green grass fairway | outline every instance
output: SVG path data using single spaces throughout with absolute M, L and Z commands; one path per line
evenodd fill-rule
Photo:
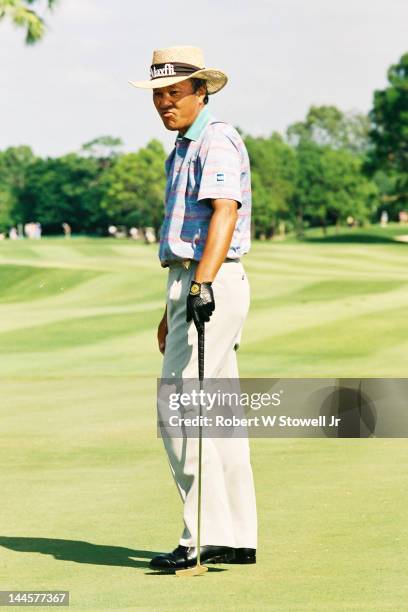
M 1 445 L 0 590 L 70 590 L 72 610 L 116 610 L 193 611 L 238 610 L 289 612 L 407 612 L 408 604 L 407 562 L 408 444 L 405 439 L 255 439 L 251 441 L 259 520 L 258 564 L 254 566 L 217 565 L 202 578 L 188 579 L 153 574 L 146 565 L 154 553 L 175 548 L 182 528 L 181 502 L 172 479 L 161 439 L 156 438 L 155 387 L 162 359 L 156 347 L 156 326 L 163 312 L 166 271 L 160 268 L 155 248 L 109 239 L 72 238 L 0 243 Z M 321 232 L 311 232 L 306 242 L 256 243 L 244 261 L 252 289 L 252 305 L 239 352 L 241 376 L 263 377 L 406 377 L 408 360 L 408 245 L 392 241 L 392 227 L 383 232 L 331 234 L 321 241 Z

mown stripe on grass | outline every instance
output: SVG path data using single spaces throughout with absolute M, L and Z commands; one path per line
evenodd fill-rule
M 158 310 L 143 310 L 145 311 L 109 315 L 85 317 L 64 320 L 49 324 L 30 327 L 24 329 L 0 333 L 0 352 L 5 354 L 35 352 L 48 352 L 92 344 L 127 334 L 131 335 L 143 330 L 157 326 L 158 318 Z
M 294 288 L 293 292 L 289 289 L 286 293 L 274 295 L 275 289 L 274 282 L 266 283 L 265 292 L 258 298 L 252 299 L 252 305 L 256 308 L 269 308 L 287 303 L 288 305 L 302 303 L 330 301 L 338 301 L 340 295 L 342 299 L 349 297 L 353 298 L 357 296 L 370 296 L 389 292 L 397 289 L 407 284 L 396 280 L 381 281 L 371 280 L 353 280 L 343 279 L 333 280 L 329 279 L 318 282 L 313 282 L 305 285 L 301 288 Z
M 40 299 L 66 291 L 94 278 L 101 273 L 89 270 L 78 270 L 55 268 L 44 268 L 32 266 L 27 266 L 8 264 L 0 265 L 0 302 L 5 303 L 10 303 L 25 302 Z
M 264 330 L 264 339 L 253 342 L 248 338 L 245 342 L 246 353 L 254 353 L 258 355 L 273 353 L 284 358 L 289 357 L 295 360 L 300 357 L 309 360 L 320 361 L 364 357 L 374 354 L 378 351 L 403 343 L 408 334 L 408 320 L 406 314 L 406 306 L 397 308 L 391 308 L 363 314 L 359 316 L 342 317 L 322 325 L 316 324 L 306 328 L 294 330 L 284 334 L 271 334 L 269 343 L 266 339 L 268 331 Z

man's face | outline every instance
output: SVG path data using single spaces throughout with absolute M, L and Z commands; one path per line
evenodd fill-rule
M 193 90 L 191 78 L 172 85 L 153 90 L 153 100 L 156 108 L 161 117 L 166 128 L 173 131 L 178 130 L 183 134 L 194 121 L 204 104 L 203 101 L 205 94 L 204 87 L 195 92 Z

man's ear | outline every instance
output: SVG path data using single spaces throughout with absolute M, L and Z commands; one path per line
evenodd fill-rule
M 207 92 L 207 90 L 206 85 L 201 85 L 197 91 L 201 98 L 202 95 L 203 102 Z

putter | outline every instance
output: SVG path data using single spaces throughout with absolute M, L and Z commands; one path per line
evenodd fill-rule
M 208 568 L 200 563 L 200 542 L 201 520 L 201 483 L 202 461 L 202 426 L 201 424 L 202 408 L 200 400 L 199 409 L 199 441 L 198 464 L 198 497 L 197 520 L 197 564 L 192 567 L 176 571 L 176 576 L 183 577 L 201 576 L 208 571 Z M 198 362 L 200 391 L 200 399 L 201 397 L 201 392 L 203 389 L 204 371 L 204 357 L 205 329 L 205 324 L 203 324 L 201 329 L 198 332 Z

